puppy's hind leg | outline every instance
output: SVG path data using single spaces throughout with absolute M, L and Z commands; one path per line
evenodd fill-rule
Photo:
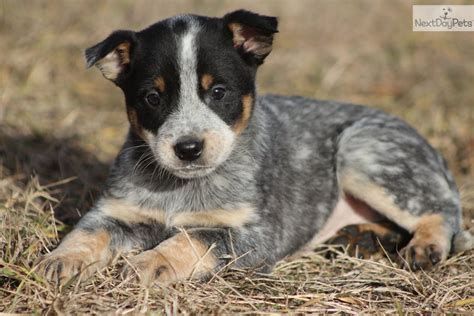
M 460 205 L 459 196 L 453 180 L 442 159 L 416 132 L 397 119 L 389 117 L 370 118 L 355 124 L 344 131 L 339 140 L 337 173 L 340 187 L 342 191 L 364 202 L 387 219 L 411 233 L 413 237 L 403 251 L 405 261 L 413 269 L 427 269 L 447 258 L 450 251 L 453 236 L 460 231 Z
M 344 227 L 336 232 L 334 236 L 326 241 L 325 244 L 337 246 L 342 246 L 350 256 L 366 259 L 373 257 L 379 257 L 386 254 L 392 257 L 408 242 L 410 236 L 407 232 L 391 222 L 386 221 L 381 222 L 352 224 Z M 332 258 L 338 254 L 332 251 L 327 251 L 327 257 Z

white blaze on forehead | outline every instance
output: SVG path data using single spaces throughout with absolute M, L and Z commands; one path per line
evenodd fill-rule
M 196 39 L 200 31 L 199 23 L 191 19 L 187 21 L 188 23 L 188 28 L 186 32 L 177 39 L 178 43 L 178 60 L 180 76 L 180 93 L 178 110 L 169 121 L 171 121 L 175 133 L 177 132 L 183 134 L 189 133 L 194 134 L 199 134 L 205 130 L 213 130 L 220 133 L 226 133 L 226 130 L 232 131 L 227 124 L 201 100 L 198 93 L 199 89 L 199 80 L 197 72 L 197 46 Z M 232 135 L 226 137 L 234 137 Z
M 180 75 L 180 80 L 181 84 L 180 89 L 180 103 L 181 107 L 185 103 L 192 103 L 200 101 L 197 92 L 197 55 L 195 43 L 196 36 L 199 30 L 197 26 L 191 23 L 188 32 L 181 38 L 180 45 L 179 59 Z

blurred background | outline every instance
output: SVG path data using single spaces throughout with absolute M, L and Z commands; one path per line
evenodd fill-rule
M 50 1 L 0 0 L 0 180 L 8 178 L 25 187 L 33 177 L 43 185 L 50 185 L 62 181 L 61 185 L 53 186 L 52 194 L 58 199 L 55 211 L 61 219 L 71 224 L 93 202 L 106 176 L 108 167 L 122 144 L 128 125 L 121 91 L 94 69 L 86 70 L 82 51 L 103 39 L 115 29 L 139 30 L 161 19 L 181 13 L 220 16 L 232 10 L 241 8 L 279 17 L 280 24 L 273 51 L 258 74 L 259 91 L 347 101 L 364 104 L 385 110 L 403 118 L 413 125 L 445 156 L 463 193 L 464 208 L 471 219 L 474 209 L 474 32 L 412 33 L 412 1 L 319 0 L 277 1 L 216 1 L 206 0 L 184 1 L 131 0 L 97 1 Z M 7 184 L 0 187 L 0 200 L 9 194 Z M 450 5 L 468 3 L 461 1 L 450 1 Z

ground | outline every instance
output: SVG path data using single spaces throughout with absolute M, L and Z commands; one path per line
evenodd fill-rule
M 334 260 L 327 260 L 320 251 L 294 261 L 281 261 L 270 276 L 227 268 L 205 283 L 184 282 L 165 287 L 157 286 L 147 289 L 121 281 L 116 272 L 124 258 L 117 258 L 118 265 L 102 271 L 89 280 L 71 280 L 69 285 L 59 289 L 44 282 L 31 270 L 39 255 L 53 249 L 58 241 L 97 198 L 112 160 L 122 142 L 128 126 L 121 92 L 95 70 L 85 70 L 82 50 L 101 40 L 113 30 L 121 28 L 140 29 L 157 20 L 185 11 L 206 15 L 221 15 L 233 9 L 245 8 L 280 17 L 280 29 L 274 49 L 258 76 L 259 91 L 357 102 L 379 108 L 400 116 L 417 128 L 446 158 L 462 194 L 465 228 L 474 228 L 474 89 L 473 33 L 412 33 L 411 3 L 407 1 L 238 1 L 95 1 L 44 1 L 2 0 L 0 6 L 0 204 L 0 313 L 142 312 L 156 310 L 167 314 L 217 312 L 315 312 L 332 311 L 352 313 L 474 312 L 474 251 L 458 254 L 432 271 L 414 273 L 400 269 L 385 258 L 373 261 L 356 259 L 342 255 Z

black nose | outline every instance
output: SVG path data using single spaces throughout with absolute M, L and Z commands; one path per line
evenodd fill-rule
M 203 141 L 193 138 L 185 138 L 178 140 L 174 147 L 175 153 L 177 157 L 181 160 L 188 161 L 193 161 L 199 158 L 201 155 L 203 147 Z

